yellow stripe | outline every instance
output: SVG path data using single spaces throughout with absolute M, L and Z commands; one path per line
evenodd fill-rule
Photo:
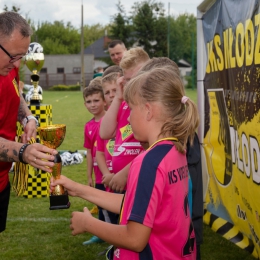
M 19 91 L 19 89 L 16 79 L 12 79 L 14 80 L 12 82 L 18 96 L 20 96 Z
M 228 222 L 220 218 L 217 218 L 212 225 L 211 229 L 216 232 L 218 229 L 227 223 Z

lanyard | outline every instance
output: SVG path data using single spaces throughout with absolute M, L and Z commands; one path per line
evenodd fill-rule
M 178 142 L 178 139 L 174 137 L 166 137 L 168 138 L 163 138 L 158 140 L 151 145 L 147 150 L 149 150 L 153 148 L 157 143 L 168 140 L 174 141 Z

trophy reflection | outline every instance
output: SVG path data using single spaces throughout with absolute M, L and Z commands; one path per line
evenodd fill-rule
M 42 101 L 42 96 L 43 95 L 39 94 L 38 85 L 40 77 L 38 74 L 39 70 L 40 71 L 44 64 L 44 59 L 43 48 L 39 43 L 33 42 L 29 45 L 29 47 L 28 52 L 24 58 L 24 61 L 28 69 L 33 73 L 31 76 L 31 81 L 34 88 L 30 101 L 31 104 L 40 104 L 40 101 Z
M 55 125 L 50 125 L 42 127 L 38 127 L 38 133 L 40 137 L 41 142 L 48 147 L 51 148 L 55 149 L 60 146 L 64 139 L 66 131 L 66 125 L 62 124 L 53 124 Z M 54 190 L 50 195 L 50 210 L 61 209 L 66 209 L 70 207 L 70 204 L 67 191 L 65 191 L 64 187 L 61 185 L 57 185 Z M 52 169 L 52 175 L 55 179 L 59 179 L 61 174 L 62 163 L 61 158 L 59 154 L 57 154 L 54 161 L 55 165 Z

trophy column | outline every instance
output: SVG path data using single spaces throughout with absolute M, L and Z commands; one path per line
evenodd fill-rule
M 40 77 L 38 74 L 44 64 L 44 60 L 43 47 L 38 43 L 34 42 L 30 44 L 27 55 L 23 59 L 26 66 L 32 72 L 31 79 L 32 84 L 34 88 L 30 103 L 28 107 L 33 115 L 37 118 L 40 127 L 44 127 L 52 124 L 52 105 L 48 104 L 41 104 L 42 99 L 42 95 L 38 94 L 38 85 Z M 23 167 L 14 167 L 14 176 L 18 176 L 19 182 L 13 182 L 13 188 L 18 196 L 22 195 L 26 198 L 38 198 L 45 197 L 49 196 L 50 177 L 49 173 L 35 168 L 29 165 L 23 165 Z M 23 132 L 23 128 L 19 122 L 17 124 L 17 138 L 19 141 L 19 138 Z M 26 176 L 25 172 L 19 172 L 23 170 L 28 172 L 28 178 L 19 178 L 19 176 Z M 36 141 L 39 143 L 41 139 L 37 133 Z

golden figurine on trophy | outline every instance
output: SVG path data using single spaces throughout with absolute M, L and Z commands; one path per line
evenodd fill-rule
M 38 127 L 38 133 L 40 137 L 41 142 L 48 147 L 51 148 L 55 149 L 60 146 L 63 141 L 65 137 L 66 129 L 66 125 L 62 124 L 53 124 L 55 125 L 50 125 L 42 127 Z M 50 210 L 59 209 L 66 209 L 70 207 L 70 204 L 67 191 L 66 191 L 62 185 L 57 185 L 54 190 L 50 195 Z M 52 175 L 55 179 L 59 179 L 61 174 L 62 163 L 61 158 L 59 154 L 57 154 L 54 161 L 55 165 L 52 169 Z
M 29 46 L 28 52 L 24 58 L 24 62 L 28 69 L 33 73 L 31 76 L 31 81 L 34 88 L 33 95 L 32 95 L 30 100 L 30 104 L 40 104 L 40 101 L 42 101 L 42 96 L 43 95 L 39 94 L 38 86 L 40 77 L 38 73 L 41 69 L 43 67 L 44 61 L 43 47 L 38 43 L 34 42 L 32 42 Z

